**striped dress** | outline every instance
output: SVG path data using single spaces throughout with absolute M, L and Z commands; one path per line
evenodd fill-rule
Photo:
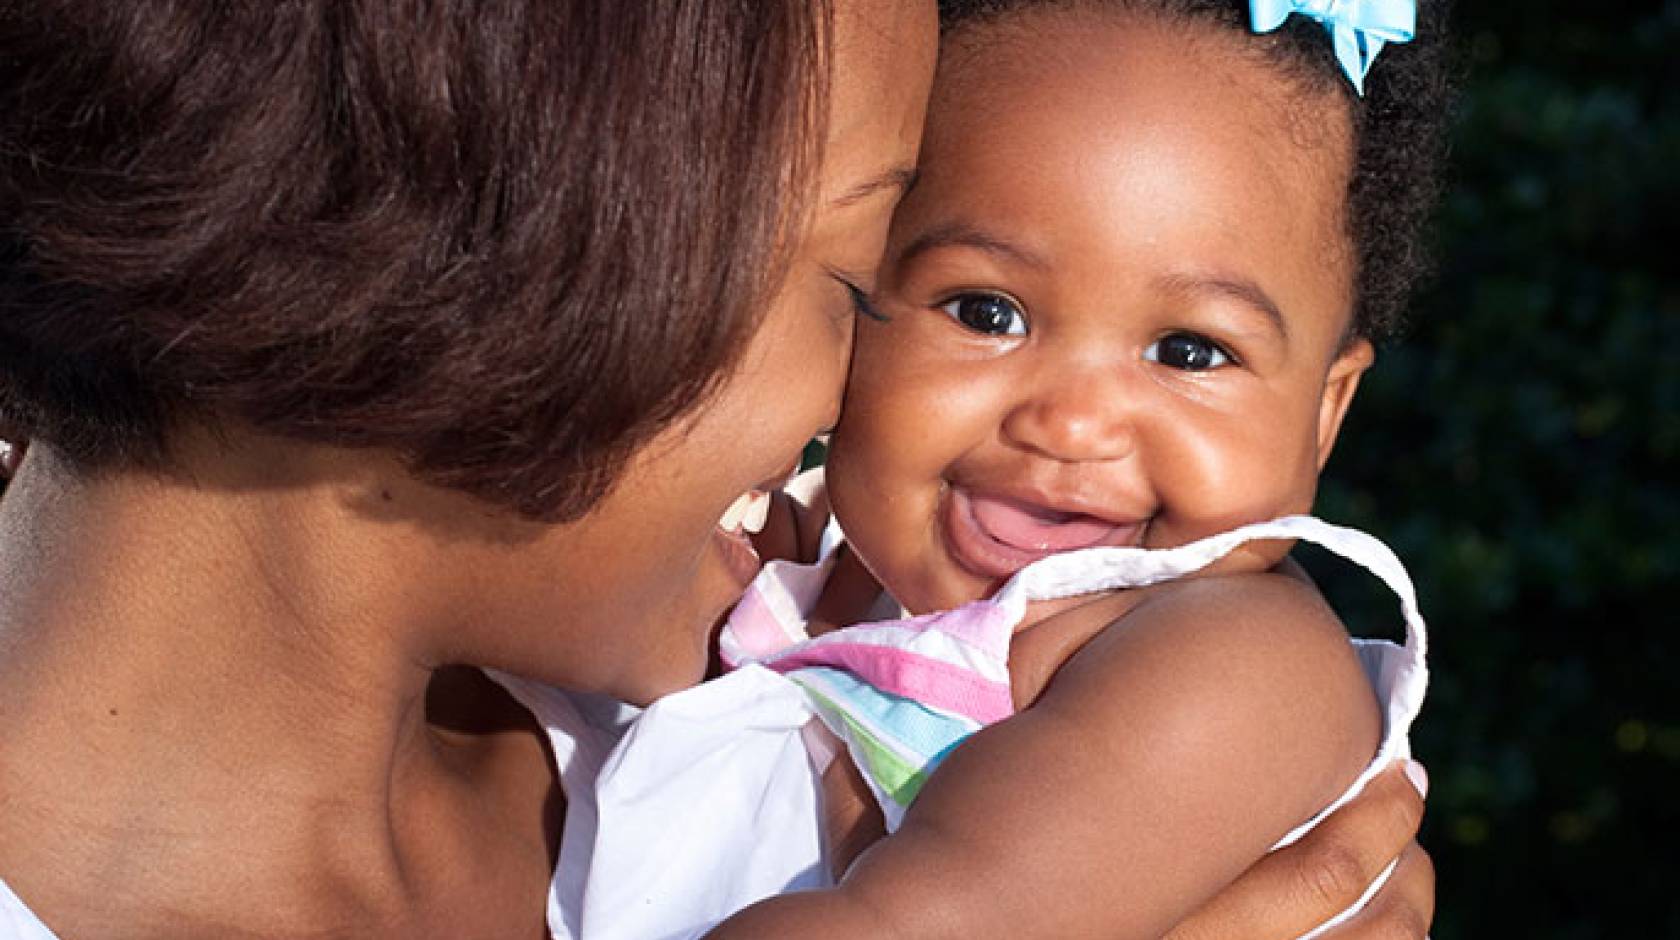
M 752 662 L 786 676 L 806 692 L 823 723 L 846 744 L 885 813 L 889 830 L 895 830 L 928 776 L 953 749 L 974 732 L 1013 713 L 1007 657 L 1017 618 L 997 602 L 981 601 L 947 612 L 852 625 L 811 639 L 805 632 L 806 616 L 831 566 L 831 559 L 819 567 L 770 562 L 729 617 L 719 639 L 723 663 L 733 669 Z

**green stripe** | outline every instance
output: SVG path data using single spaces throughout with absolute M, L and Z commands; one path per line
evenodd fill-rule
M 823 710 L 832 716 L 838 716 L 848 730 L 848 738 L 861 752 L 861 770 L 873 779 L 888 796 L 901 806 L 908 807 L 915 798 L 926 781 L 928 775 L 926 767 L 910 764 L 831 699 L 808 684 L 801 683 Z

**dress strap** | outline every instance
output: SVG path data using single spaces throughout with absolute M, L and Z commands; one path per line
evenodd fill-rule
M 1097 547 L 1044 558 L 1019 572 L 996 594 L 996 601 L 1020 617 L 1029 601 L 1048 600 L 1107 590 L 1140 587 L 1172 580 L 1205 568 L 1247 542 L 1272 539 L 1291 539 L 1312 542 L 1371 571 L 1398 596 L 1406 626 L 1405 649 L 1421 662 L 1427 654 L 1427 629 L 1419 609 L 1414 584 L 1397 556 L 1381 541 L 1361 531 L 1331 524 L 1310 516 L 1291 516 L 1241 527 L 1175 548 Z

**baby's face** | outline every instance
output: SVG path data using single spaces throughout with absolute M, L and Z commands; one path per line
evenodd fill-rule
M 914 612 L 951 607 L 986 595 L 1016 570 L 1048 554 L 1094 545 L 1174 546 L 1248 522 L 1311 509 L 1315 481 L 1371 350 L 1365 342 L 1346 343 L 1354 266 L 1341 212 L 1350 167 L 1347 110 L 1334 96 L 1307 97 L 1223 39 L 1172 31 L 1148 19 L 1064 12 L 1036 16 L 1030 27 L 955 38 L 944 51 L 922 154 L 922 177 L 895 220 L 878 303 L 891 322 L 861 321 L 844 412 L 827 471 L 834 506 L 852 544 L 889 591 Z

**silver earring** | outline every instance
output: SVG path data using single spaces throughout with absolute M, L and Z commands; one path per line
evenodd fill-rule
M 21 461 L 21 448 L 16 444 L 10 441 L 0 440 L 0 475 L 9 478 L 14 474 Z

